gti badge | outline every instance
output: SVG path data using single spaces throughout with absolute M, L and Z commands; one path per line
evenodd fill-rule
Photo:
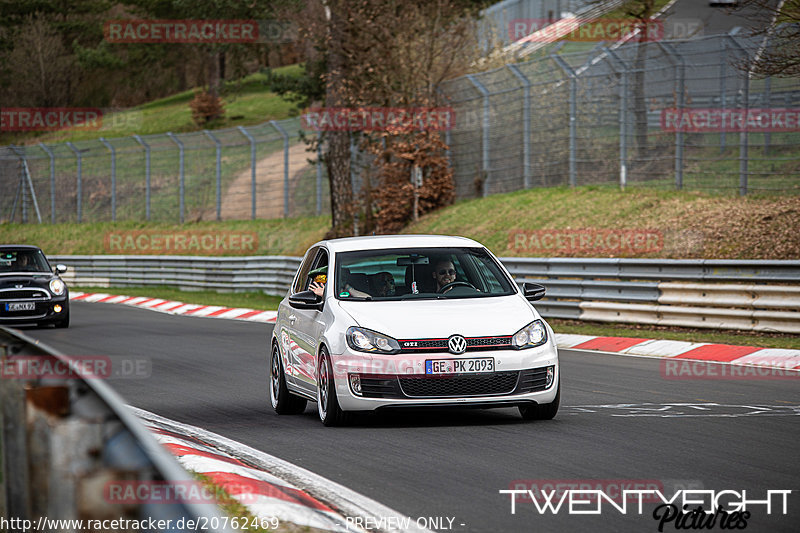
M 464 337 L 460 335 L 452 335 L 448 340 L 448 348 L 450 353 L 458 355 L 464 353 L 466 350 L 467 343 Z

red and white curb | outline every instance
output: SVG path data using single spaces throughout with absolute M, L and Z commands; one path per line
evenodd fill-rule
M 736 365 L 775 368 L 786 370 L 800 369 L 800 350 L 752 347 L 721 344 L 620 337 L 610 337 L 564 334 L 555 334 L 558 348 L 593 351 L 622 355 L 638 356 L 725 363 Z
M 272 323 L 276 322 L 277 311 L 270 311 L 256 310 L 244 308 L 230 308 L 219 306 L 210 306 L 195 304 L 187 304 L 182 302 L 146 297 L 134 297 L 101 293 L 90 293 L 74 292 L 70 294 L 70 301 L 81 301 L 93 303 L 101 303 L 122 304 L 166 313 L 176 315 L 243 320 L 254 322 Z
M 380 531 L 387 533 L 406 531 L 431 533 L 400 513 L 334 482 L 295 465 L 198 427 L 183 424 L 137 408 L 129 406 L 142 423 L 153 433 L 156 439 L 172 453 L 185 468 L 209 477 L 243 505 L 255 516 L 264 520 L 274 519 L 302 526 L 337 532 L 365 532 L 358 524 L 380 524 Z M 314 497 L 304 487 L 313 487 Z

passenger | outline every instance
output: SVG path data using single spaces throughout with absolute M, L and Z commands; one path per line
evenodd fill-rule
M 347 282 L 344 288 L 352 297 L 364 298 L 394 296 L 396 293 L 395 282 L 391 273 L 383 271 L 370 276 L 369 279 L 372 294 L 357 289 Z

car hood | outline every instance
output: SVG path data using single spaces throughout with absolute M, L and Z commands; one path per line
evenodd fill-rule
M 13 288 L 19 285 L 23 287 L 46 287 L 50 280 L 55 277 L 52 273 L 32 273 L 26 274 L 18 273 L 0 274 L 0 288 Z
M 382 302 L 337 300 L 338 305 L 353 318 L 357 325 L 400 339 L 446 338 L 455 333 L 470 337 L 485 336 L 511 335 L 525 325 L 538 318 L 538 314 L 530 304 L 518 295 L 511 296 L 442 300 L 415 300 Z

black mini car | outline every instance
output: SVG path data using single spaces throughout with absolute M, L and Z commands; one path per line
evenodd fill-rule
M 0 245 L 0 323 L 17 325 L 34 323 L 38 325 L 53 324 L 57 327 L 66 328 L 69 324 L 69 298 L 67 286 L 59 276 L 67 270 L 66 266 L 58 265 L 53 270 L 43 252 L 37 246 L 23 245 Z

